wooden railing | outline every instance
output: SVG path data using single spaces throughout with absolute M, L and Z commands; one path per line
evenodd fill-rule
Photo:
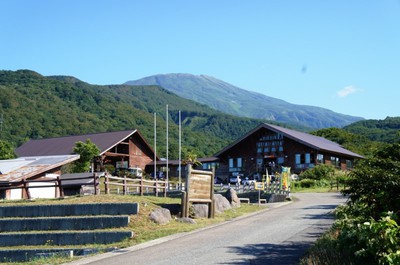
M 126 177 L 126 176 L 122 177 L 110 176 L 106 175 L 104 181 L 105 193 L 110 195 L 111 186 L 117 187 L 118 191 L 120 186 L 124 195 L 132 193 L 137 193 L 143 196 L 145 192 L 155 193 L 156 196 L 158 196 L 160 190 L 162 192 L 164 197 L 166 197 L 168 188 L 168 183 L 165 181 L 155 180 L 157 181 L 147 180 L 142 178 L 138 179 Z

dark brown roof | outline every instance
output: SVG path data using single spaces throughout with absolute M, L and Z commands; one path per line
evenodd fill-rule
M 336 143 L 321 137 L 302 132 L 297 131 L 274 125 L 263 123 L 233 143 L 216 154 L 217 158 L 221 154 L 228 150 L 260 129 L 265 128 L 275 132 L 283 134 L 286 137 L 293 140 L 301 143 L 317 150 L 330 152 L 332 153 L 344 155 L 356 158 L 364 158 L 364 157 L 348 150 L 344 148 L 340 145 Z
M 72 154 L 73 147 L 75 146 L 75 143 L 79 141 L 84 142 L 89 138 L 100 150 L 100 154 L 102 154 L 110 149 L 119 143 L 135 133 L 139 135 L 142 140 L 147 144 L 147 143 L 137 130 L 126 130 L 124 131 L 108 132 L 91 134 L 71 136 L 51 138 L 34 140 L 31 140 L 16 149 L 16 154 L 19 156 L 32 156 L 55 155 L 63 155 Z M 149 145 L 148 147 L 153 151 Z

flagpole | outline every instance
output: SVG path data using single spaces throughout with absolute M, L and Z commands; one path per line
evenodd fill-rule
M 169 169 L 168 152 L 169 147 L 168 144 L 168 103 L 166 106 L 166 179 L 168 187 L 169 187 Z
M 154 179 L 157 179 L 157 173 L 156 162 L 157 164 L 156 160 L 157 156 L 156 155 L 157 150 L 156 147 L 156 113 L 154 113 Z
M 179 109 L 179 152 L 178 150 L 179 156 L 179 166 L 178 164 L 179 172 L 179 189 L 181 189 L 181 112 Z

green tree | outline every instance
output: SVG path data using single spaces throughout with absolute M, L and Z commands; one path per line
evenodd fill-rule
M 353 215 L 365 218 L 371 218 L 378 221 L 382 213 L 390 211 L 400 211 L 400 144 L 391 144 L 376 151 L 373 157 L 361 161 L 350 174 L 348 183 L 349 187 L 343 194 L 349 195 L 350 202 L 349 203 Z
M 88 138 L 85 142 L 81 142 L 81 141 L 76 142 L 74 147 L 73 149 L 73 153 L 78 154 L 80 155 L 80 159 L 75 162 L 74 163 L 73 172 L 77 173 L 82 172 L 86 172 L 90 170 L 90 167 L 92 162 L 95 157 L 99 156 L 100 151 L 98 147 L 89 139 Z
M 6 141 L 4 141 L 0 140 L 0 159 L 10 159 L 15 158 L 15 154 L 12 145 Z

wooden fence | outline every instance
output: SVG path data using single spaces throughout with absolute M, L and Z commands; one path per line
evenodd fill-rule
M 104 181 L 105 194 L 110 194 L 111 186 L 117 187 L 121 187 L 124 195 L 132 193 L 136 193 L 142 196 L 146 193 L 155 193 L 156 196 L 158 196 L 160 190 L 165 198 L 167 194 L 168 186 L 167 181 L 159 181 L 161 180 L 154 181 L 150 180 L 146 180 L 142 178 L 138 179 L 133 178 L 129 178 L 125 176 L 123 177 L 110 176 L 106 175 Z

